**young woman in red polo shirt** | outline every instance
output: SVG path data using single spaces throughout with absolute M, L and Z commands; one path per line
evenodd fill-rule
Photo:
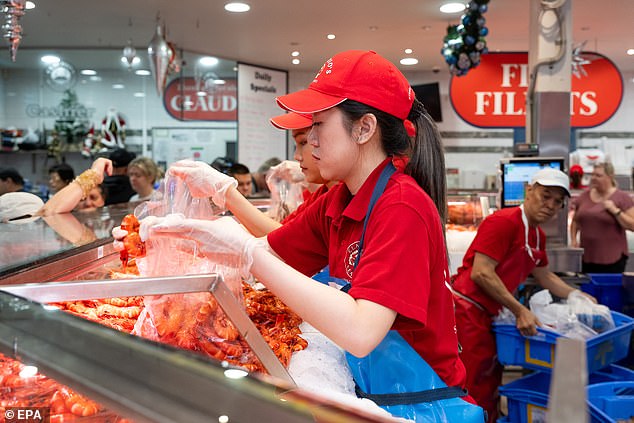
M 278 102 L 286 110 L 313 115 L 313 124 L 308 139 L 321 174 L 325 179 L 343 181 L 318 199 L 299 216 L 263 238 L 254 238 L 231 219 L 204 221 L 174 216 L 142 221 L 142 237 L 177 236 L 196 240 L 208 256 L 227 255 L 242 258 L 244 272 L 250 272 L 304 319 L 344 349 L 357 386 L 357 395 L 371 399 L 396 416 L 427 422 L 484 422 L 483 411 L 464 393 L 465 369 L 459 358 L 452 295 L 445 285 L 448 278 L 447 256 L 443 233 L 446 210 L 446 189 L 442 146 L 437 128 L 400 71 L 391 63 L 372 51 L 346 51 L 329 59 L 307 89 L 277 98 Z M 346 281 L 349 286 L 340 291 L 307 278 L 327 264 L 331 275 Z M 405 171 L 397 170 L 392 163 L 392 157 L 409 155 Z M 199 181 L 192 191 L 205 184 Z

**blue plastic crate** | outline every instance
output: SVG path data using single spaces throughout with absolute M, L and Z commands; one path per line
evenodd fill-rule
M 498 359 L 503 365 L 516 365 L 540 371 L 551 372 L 554 364 L 556 339 L 562 335 L 548 329 L 538 328 L 537 336 L 527 337 L 523 336 L 514 325 L 493 323 L 493 329 L 496 335 Z M 615 312 L 611 312 L 616 327 L 586 340 L 587 361 L 589 374 L 624 358 L 628 355 L 631 333 L 634 326 L 634 318 Z
M 623 276 L 621 273 L 615 274 L 600 274 L 592 273 L 587 275 L 591 278 L 590 282 L 581 285 L 581 290 L 588 293 L 596 298 L 599 303 L 605 305 L 613 311 L 622 312 L 623 308 L 624 289 L 623 286 Z
M 508 414 L 505 421 L 516 423 L 524 423 L 541 422 L 546 421 L 545 417 L 548 403 L 551 373 L 537 372 L 499 387 L 500 395 L 507 397 L 507 404 Z M 615 383 L 621 381 L 630 381 L 634 384 L 634 371 L 620 366 L 611 365 L 598 372 L 589 375 L 589 384 Z
M 596 384 L 588 386 L 587 391 L 590 415 L 592 423 L 613 423 L 622 420 L 627 421 L 634 416 L 634 381 L 624 381 L 620 382 L 609 382 Z

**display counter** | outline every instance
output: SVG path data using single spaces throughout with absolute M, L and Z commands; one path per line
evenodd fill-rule
M 332 395 L 297 388 L 293 380 L 218 275 L 177 276 L 112 280 L 108 275 L 120 267 L 119 255 L 112 247 L 111 229 L 133 210 L 133 205 L 101 209 L 85 214 L 65 214 L 56 220 L 42 219 L 20 225 L 7 224 L 3 226 L 2 247 L 7 251 L 19 250 L 3 263 L 0 275 L 0 352 L 22 363 L 36 366 L 41 374 L 101 404 L 117 416 L 134 421 L 168 422 L 183 421 L 192 422 L 215 421 L 227 415 L 232 422 L 273 421 L 394 421 L 390 417 L 333 399 Z M 62 311 L 49 305 L 56 302 L 141 295 L 145 297 L 188 292 L 211 292 L 268 373 L 247 372 L 223 361 L 119 331 Z M 78 227 L 68 232 L 69 223 Z M 89 228 L 91 235 L 81 240 Z M 18 249 L 27 241 L 28 248 Z

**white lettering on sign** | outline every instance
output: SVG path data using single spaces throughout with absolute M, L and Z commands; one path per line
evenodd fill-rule
M 528 64 L 502 64 L 502 78 L 501 87 L 512 87 L 511 81 L 517 81 L 518 75 L 519 72 L 519 83 L 514 85 L 521 87 L 528 87 Z
M 179 95 L 175 95 L 170 100 L 170 107 L 175 110 L 180 111 L 209 111 L 218 112 L 218 111 L 229 112 L 237 109 L 237 99 L 232 96 L 193 96 L 187 95 L 183 96 Z

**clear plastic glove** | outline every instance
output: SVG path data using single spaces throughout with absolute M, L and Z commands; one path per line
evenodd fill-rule
M 113 243 L 113 247 L 115 251 L 122 251 L 124 248 L 123 238 L 129 233 L 125 230 L 121 229 L 121 226 L 117 226 L 112 229 L 112 235 L 114 239 Z
M 248 278 L 253 261 L 252 253 L 257 244 L 257 238 L 250 234 L 231 217 L 224 217 L 213 220 L 187 219 L 181 214 L 171 214 L 164 217 L 149 217 L 142 220 L 139 233 L 143 241 L 160 236 L 193 240 L 197 243 L 200 252 L 212 260 L 229 263 L 236 263 L 240 268 L 243 277 Z
M 292 183 L 299 183 L 305 181 L 305 176 L 302 171 L 299 162 L 286 160 L 279 164 L 270 168 L 267 174 L 266 181 L 269 190 L 272 191 L 275 184 L 280 181 L 286 181 Z
M 173 176 L 183 180 L 194 198 L 212 197 L 213 202 L 219 207 L 224 208 L 225 204 L 225 193 L 232 187 L 237 187 L 237 180 L 216 170 L 204 162 L 189 160 L 181 160 L 173 164 L 167 171 L 168 176 Z

